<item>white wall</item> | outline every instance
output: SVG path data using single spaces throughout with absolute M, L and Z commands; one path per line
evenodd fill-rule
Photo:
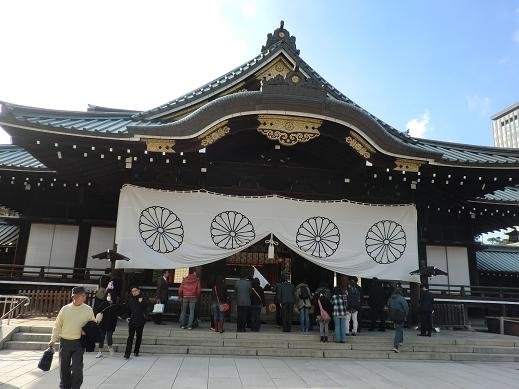
M 91 255 L 97 254 L 108 249 L 112 249 L 113 247 L 115 236 L 115 228 L 111 227 L 100 227 L 92 226 L 91 229 L 89 245 L 88 252 L 87 263 L 86 267 L 90 268 L 101 269 L 105 269 L 110 267 L 110 262 L 106 260 L 93 259 Z
M 459 285 L 470 285 L 470 281 L 468 261 L 468 253 L 466 247 L 448 246 L 434 246 L 428 245 L 426 246 L 427 260 L 427 265 L 432 266 L 448 272 L 448 276 L 437 276 L 430 279 L 430 284 Z
M 79 226 L 69 225 L 60 225 L 33 223 L 31 226 L 28 245 L 25 262 L 26 265 L 41 266 L 70 267 L 74 266 L 79 230 Z

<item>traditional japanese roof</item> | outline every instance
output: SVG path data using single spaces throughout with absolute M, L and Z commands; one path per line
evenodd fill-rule
M 506 187 L 501 190 L 497 190 L 491 193 L 485 195 L 481 200 L 487 200 L 501 202 L 505 202 L 518 205 L 519 207 L 519 187 Z
M 66 135 L 138 142 L 145 138 L 159 137 L 183 140 L 194 139 L 222 118 L 222 112 L 226 112 L 229 117 L 234 117 L 251 113 L 277 108 L 277 111 L 307 113 L 346 123 L 356 122 L 385 152 L 399 157 L 414 158 L 435 164 L 451 166 L 513 168 L 519 167 L 519 150 L 467 145 L 413 138 L 407 134 L 399 131 L 365 110 L 331 85 L 300 57 L 294 38 L 285 28 L 282 22 L 273 34 L 269 34 L 260 54 L 222 76 L 186 94 L 158 107 L 142 112 L 95 106 L 90 106 L 87 112 L 60 111 L 21 106 L 4 102 L 0 122 L 6 129 L 13 128 Z M 305 93 L 301 86 L 297 91 L 289 85 L 273 87 L 269 85 L 273 79 L 292 76 L 296 72 L 312 83 L 313 92 Z M 316 87 L 323 93 L 315 95 Z
M 49 172 L 50 170 L 42 163 L 21 147 L 10 145 L 0 145 L 0 170 L 30 171 L 43 172 Z
M 500 246 L 495 248 L 489 248 L 482 251 L 476 251 L 476 257 L 477 269 L 482 272 L 503 273 L 519 273 L 519 248 Z
M 0 223 L 0 247 L 16 247 L 17 240 L 19 235 L 19 227 L 15 225 L 12 225 L 4 223 Z

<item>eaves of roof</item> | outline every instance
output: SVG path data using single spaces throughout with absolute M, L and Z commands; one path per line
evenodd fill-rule
M 25 150 L 20 147 L 12 145 L 0 145 L 0 170 L 25 171 L 48 172 L 52 172 L 51 170 Z
M 505 251 L 501 251 L 497 248 L 494 250 L 476 251 L 476 262 L 478 271 L 484 272 L 503 273 L 519 273 L 519 248 L 515 251 L 509 250 Z
M 0 247 L 16 247 L 19 235 L 19 227 L 15 225 L 12 225 L 4 223 L 0 223 Z
M 488 194 L 478 199 L 482 200 L 502 202 L 505 203 L 519 205 L 519 187 L 506 187 L 501 190 L 497 190 Z

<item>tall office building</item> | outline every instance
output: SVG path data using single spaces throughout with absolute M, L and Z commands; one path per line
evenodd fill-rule
M 519 148 L 519 102 L 514 104 L 499 112 L 491 117 L 494 137 L 494 143 L 496 147 Z

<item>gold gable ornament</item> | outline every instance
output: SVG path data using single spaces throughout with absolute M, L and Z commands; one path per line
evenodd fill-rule
M 256 79 L 261 80 L 269 80 L 279 75 L 286 77 L 288 73 L 292 71 L 292 67 L 287 61 L 282 58 L 280 58 L 265 69 L 257 73 Z
M 360 155 L 365 159 L 369 160 L 375 152 L 374 148 L 360 136 L 360 135 L 353 131 L 350 131 L 350 134 L 345 138 L 345 142 L 352 148 Z
M 230 128 L 228 125 L 228 120 L 218 124 L 212 127 L 201 135 L 199 137 L 201 140 L 201 146 L 206 147 L 212 144 L 226 135 L 230 132 Z
M 421 161 L 406 159 L 396 159 L 395 161 L 395 165 L 394 170 L 401 171 L 418 172 L 420 168 L 420 166 L 425 162 Z
M 171 139 L 162 139 L 150 138 L 145 140 L 146 142 L 146 150 L 149 152 L 155 152 L 174 153 L 174 147 L 176 143 L 176 141 Z
M 258 119 L 260 123 L 258 127 L 258 131 L 269 139 L 278 141 L 281 145 L 288 146 L 292 146 L 298 143 L 304 143 L 316 138 L 320 135 L 319 128 L 322 124 L 322 120 L 304 117 L 280 115 L 258 115 Z

